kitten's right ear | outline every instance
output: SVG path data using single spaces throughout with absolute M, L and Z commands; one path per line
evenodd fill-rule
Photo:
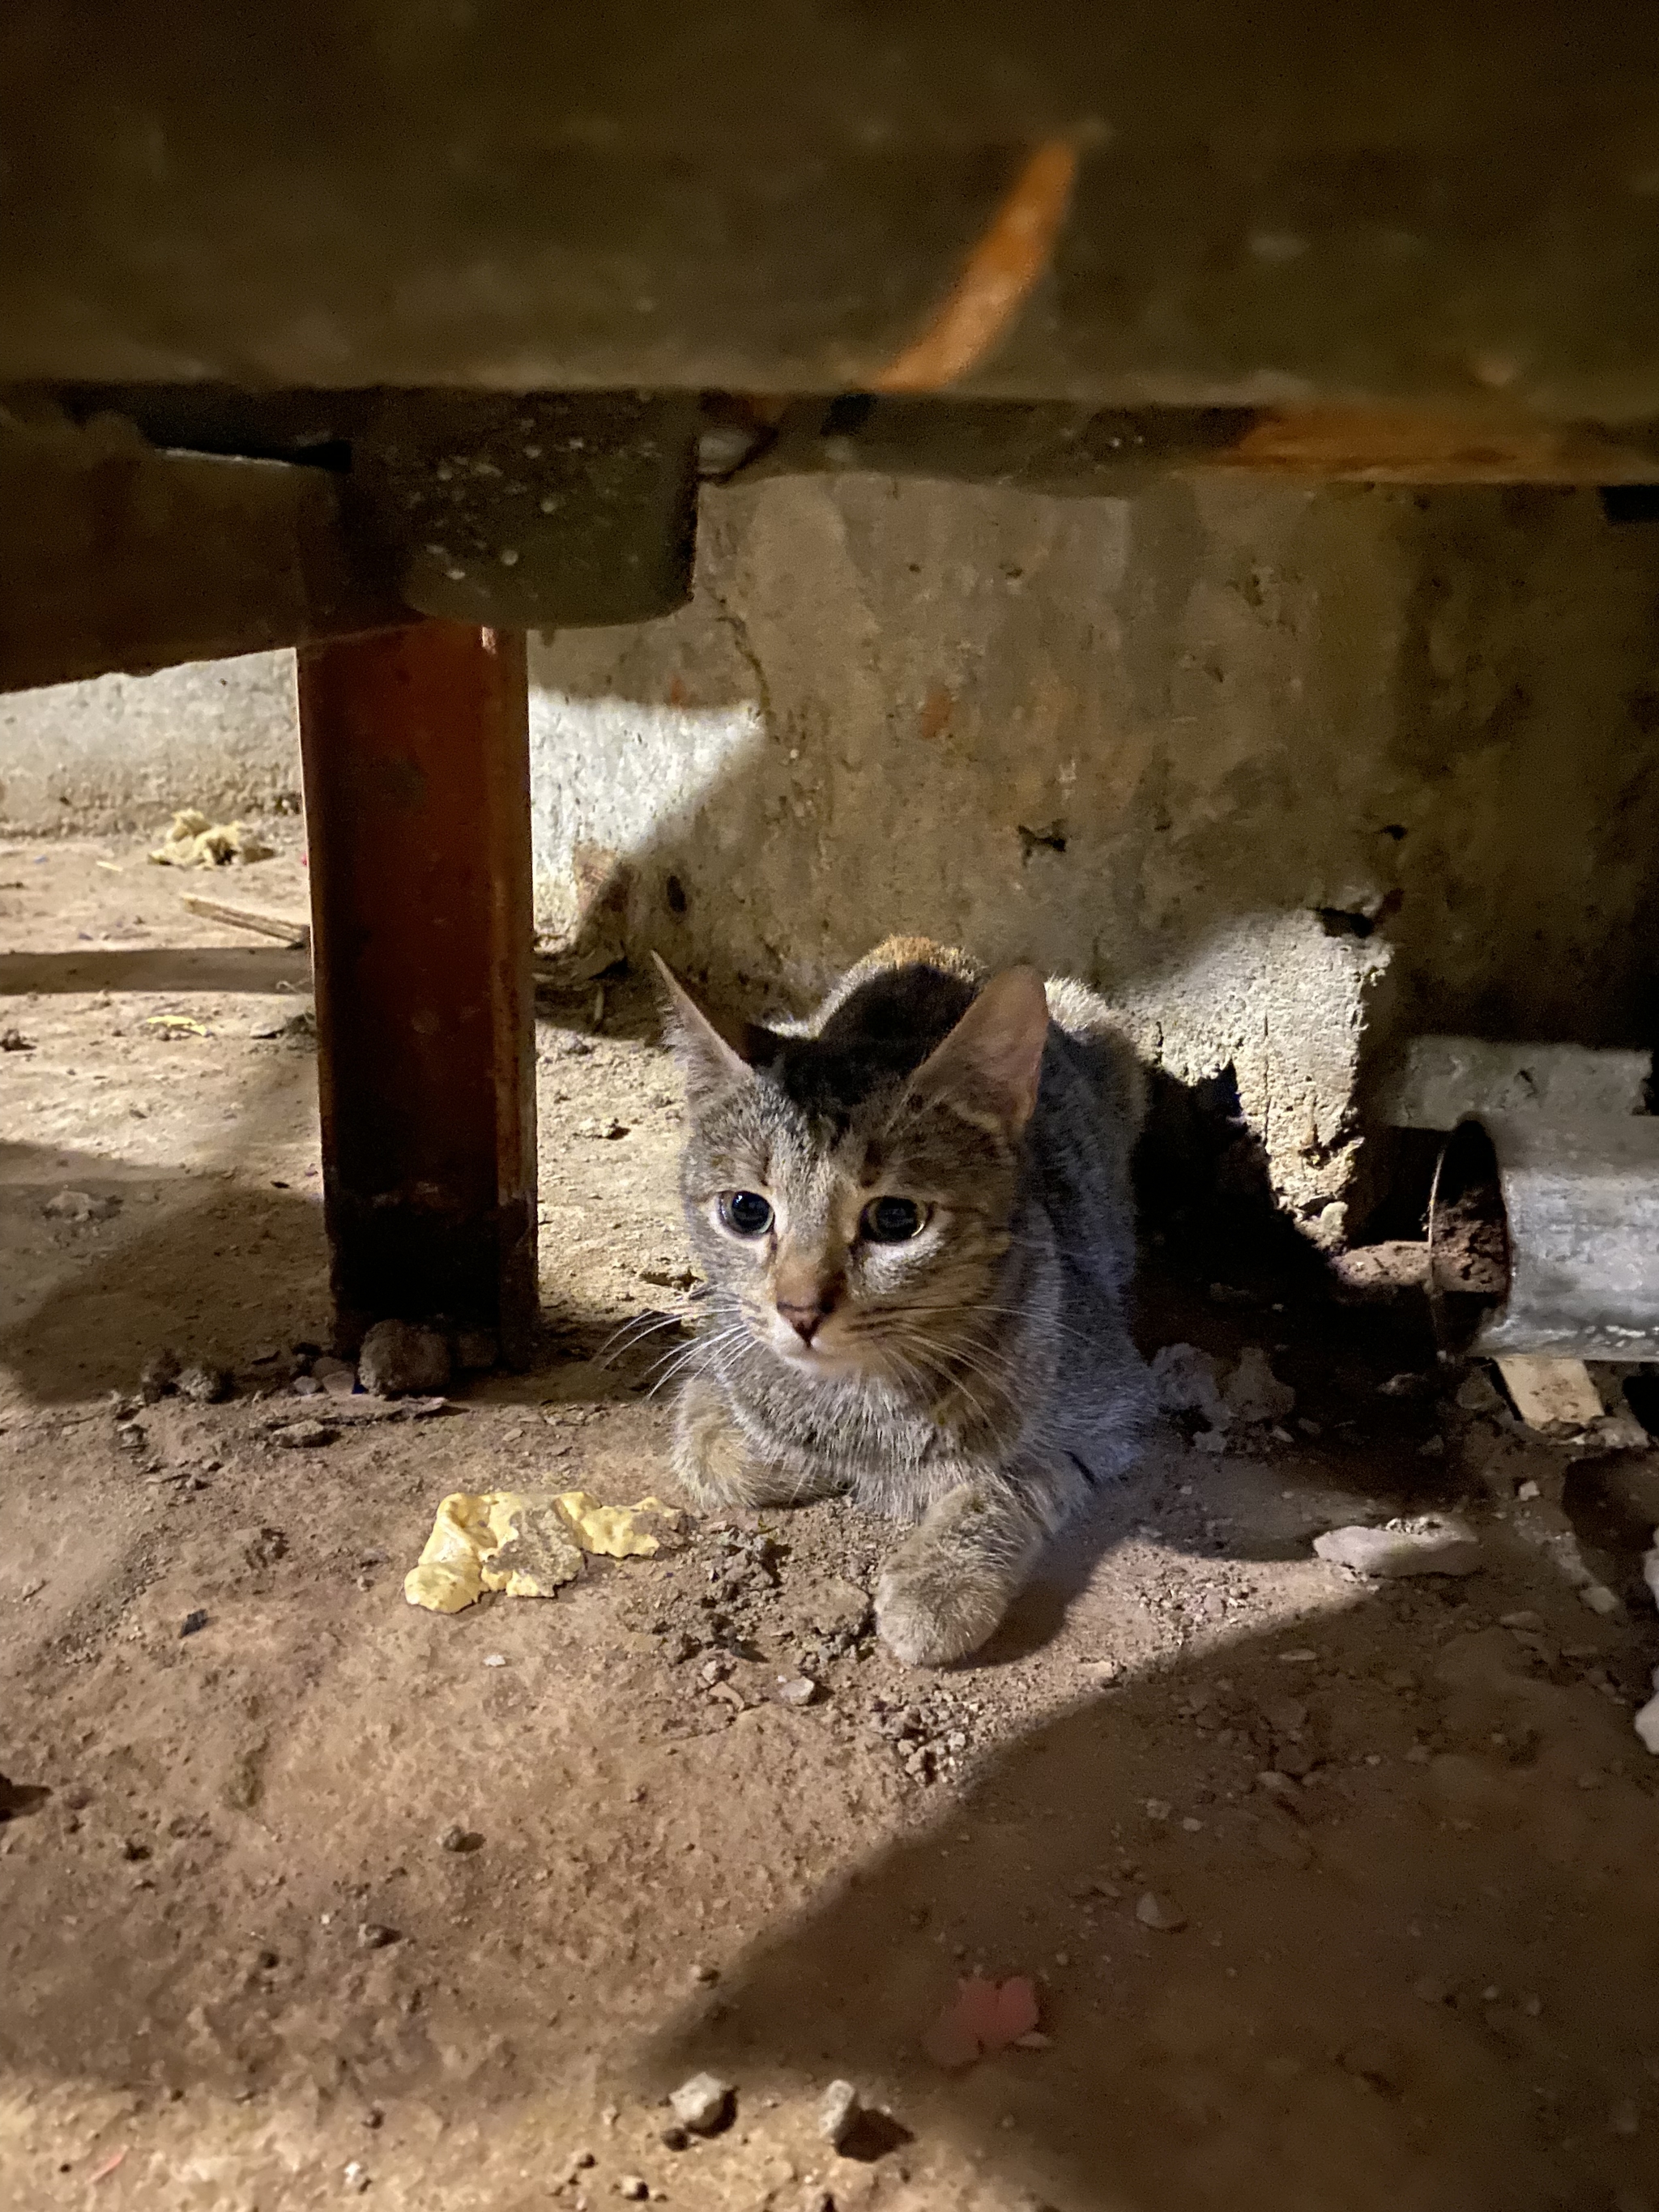
M 709 1097 L 752 1079 L 752 1068 L 732 1040 L 697 1006 L 659 955 L 652 956 L 663 988 L 670 1042 L 692 1098 Z

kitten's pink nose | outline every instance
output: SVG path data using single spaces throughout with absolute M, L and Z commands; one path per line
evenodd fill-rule
M 805 1344 L 810 1346 L 826 1314 L 826 1310 L 822 1304 L 799 1304 L 778 1300 L 776 1310 L 795 1331 Z

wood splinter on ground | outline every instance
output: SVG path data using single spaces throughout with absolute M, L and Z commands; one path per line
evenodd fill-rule
M 190 893 L 183 895 L 183 905 L 193 914 L 277 939 L 292 951 L 310 951 L 311 930 L 309 923 L 295 917 Z

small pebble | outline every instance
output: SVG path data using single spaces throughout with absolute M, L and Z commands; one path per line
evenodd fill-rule
M 481 1834 L 469 1831 L 457 1824 L 446 1829 L 439 1839 L 441 1850 L 453 1854 L 465 1854 L 475 1851 L 482 1847 L 484 1838 Z
M 811 1704 L 818 1693 L 818 1684 L 806 1675 L 781 1680 L 776 1692 L 778 1701 L 787 1705 L 804 1706 Z
M 709 2134 L 719 2129 L 730 2115 L 734 2094 L 732 2086 L 708 2071 L 690 2077 L 671 2094 L 669 2102 L 676 2120 L 696 2134 Z
M 358 1925 L 357 1940 L 360 1946 L 366 1949 L 377 1949 L 388 1947 L 398 1942 L 398 1931 L 385 1924 L 365 1922 Z
M 347 2163 L 343 2172 L 343 2184 L 348 2193 L 363 2194 L 369 2187 L 369 2176 L 363 2164 L 356 2160 Z
M 174 1387 L 179 1395 L 201 1404 L 217 1403 L 231 1395 L 231 1380 L 226 1370 L 203 1364 L 195 1364 L 182 1370 L 178 1375 Z
M 152 1356 L 141 1370 L 139 1387 L 140 1396 L 147 1405 L 155 1403 L 173 1388 L 179 1375 L 180 1363 L 177 1354 L 171 1350 L 163 1349 Z
M 852 2134 L 860 2116 L 861 2108 L 858 2093 L 853 2082 L 839 2078 L 829 2085 L 819 2105 L 817 2132 L 839 2151 Z
M 634 2175 L 623 2175 L 618 2178 L 617 2187 L 618 2194 L 627 2201 L 647 2201 L 650 2195 L 649 2185 L 643 2178 Z
M 179 1635 L 181 1638 L 190 1637 L 199 1632 L 208 1626 L 209 1615 L 204 1608 L 195 1608 L 186 1614 L 180 1624 Z
M 1186 1928 L 1187 1917 L 1171 1899 L 1156 1893 L 1147 1892 L 1139 1898 L 1135 1909 L 1135 1918 L 1144 1926 L 1157 1932 L 1175 1933 Z
M 483 1663 L 487 1667 L 494 1668 L 504 1668 L 507 1662 L 505 1654 L 497 1652 L 486 1655 Z

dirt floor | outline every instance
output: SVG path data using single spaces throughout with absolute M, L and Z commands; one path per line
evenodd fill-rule
M 186 915 L 180 878 L 125 842 L 0 850 L 0 1768 L 14 1784 L 0 1834 L 0 2203 L 270 2212 L 351 2196 L 427 2212 L 658 2202 L 687 2209 L 1106 2212 L 1654 2212 L 1659 2206 L 1659 1770 L 1632 1729 L 1659 1645 L 1638 1564 L 1659 1509 L 1653 1454 L 1591 1458 L 1449 1402 L 1416 1311 L 1334 1305 L 1265 1279 L 1209 1285 L 1150 1255 L 1142 1340 L 1267 1349 L 1297 1407 L 1212 1455 L 1174 1428 L 1048 1568 L 980 1664 L 908 1675 L 869 1636 L 867 1593 L 889 1532 L 840 1505 L 693 1528 L 684 1549 L 591 1568 L 555 1601 L 491 1600 L 451 1619 L 407 1606 L 402 1585 L 445 1492 L 538 1483 L 626 1501 L 669 1486 L 651 1359 L 696 1306 L 672 1193 L 678 1091 L 637 986 L 591 984 L 541 1023 L 542 1258 L 550 1344 L 537 1373 L 462 1389 L 452 1411 L 413 1422 L 293 1391 L 328 1334 L 305 961 Z M 1481 1566 L 1468 1577 L 1366 1583 L 1312 1557 L 1316 1533 L 1460 1501 L 1479 1529 Z M 1035 1978 L 1039 2038 L 950 2072 L 922 2045 L 963 1975 Z M 233 1397 L 132 1406 L 143 1365 L 162 1348 L 233 1370 Z M 663 2094 L 704 2068 L 736 2085 L 734 2118 L 710 2137 L 676 2136 Z M 276 860 L 212 883 L 226 895 L 303 908 L 296 823 Z M 839 2154 L 818 2132 L 819 2102 L 844 2076 L 873 2114 Z M 618 1358 L 598 1356 L 619 1323 L 655 1314 L 665 1327 Z M 320 1413 L 324 1441 L 294 1449 L 292 1422 Z

